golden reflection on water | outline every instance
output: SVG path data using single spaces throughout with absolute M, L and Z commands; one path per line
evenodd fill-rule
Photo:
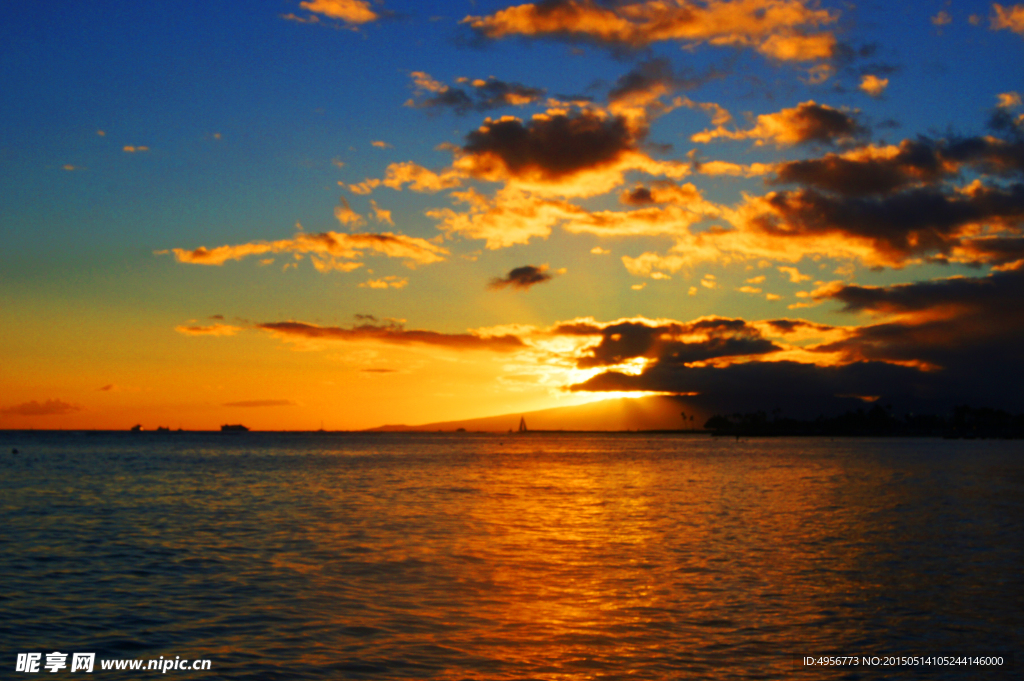
M 515 437 L 337 438 L 234 452 L 211 450 L 157 458 L 82 459 L 76 466 L 48 465 L 52 483 L 31 467 L 7 471 L 7 525 L 25 549 L 0 565 L 21 614 L 43 599 L 54 609 L 0 632 L 12 639 L 57 630 L 54 611 L 75 623 L 61 640 L 26 638 L 23 645 L 92 645 L 102 654 L 120 650 L 214 658 L 220 667 L 248 678 L 572 679 L 785 678 L 793 675 L 793 654 L 951 654 L 952 643 L 967 641 L 972 650 L 1013 639 L 1023 590 L 1019 573 L 1022 518 L 1020 458 L 1011 450 L 966 457 L 942 444 L 805 441 L 736 441 L 678 437 L 531 435 Z M 24 573 L 24 566 L 54 558 L 53 567 Z M 104 636 L 83 639 L 82 620 Z
M 510 442 L 485 466 L 455 466 L 434 476 L 406 475 L 400 488 L 368 495 L 372 502 L 359 513 L 381 523 L 363 535 L 371 564 L 375 553 L 386 555 L 377 575 L 395 611 L 368 618 L 341 611 L 336 622 L 342 628 L 358 620 L 380 627 L 382 617 L 412 615 L 398 636 L 413 646 L 427 644 L 473 659 L 479 656 L 541 678 L 587 674 L 587 668 L 624 671 L 639 662 L 699 673 L 720 667 L 724 660 L 757 657 L 762 670 L 790 671 L 791 655 L 830 642 L 843 630 L 833 613 L 837 604 L 864 587 L 857 578 L 857 536 L 863 535 L 864 507 L 842 505 L 856 479 L 848 463 L 734 451 L 690 455 L 686 442 L 653 441 L 641 455 L 619 450 L 611 460 L 606 454 L 580 453 L 579 441 Z M 329 553 L 352 550 L 353 528 L 341 524 L 318 528 L 319 545 L 338 543 Z M 451 671 L 450 678 L 494 678 L 494 672 L 474 674 L 463 667 Z M 351 503 L 351 486 L 334 487 L 339 504 Z M 415 562 L 412 588 L 401 585 L 409 573 L 395 564 Z M 320 569 L 315 562 L 294 566 L 304 574 Z M 413 621 L 438 623 L 437 628 L 412 626 Z M 324 574 L 325 590 L 337 575 Z M 396 570 L 395 581 L 388 583 L 387 571 Z

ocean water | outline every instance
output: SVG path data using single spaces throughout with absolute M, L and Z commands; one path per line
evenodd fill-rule
M 1024 677 L 1024 442 L 915 439 L 723 439 L 655 434 L 524 434 L 0 433 L 0 678 L 61 678 L 70 671 L 17 673 L 17 653 L 94 652 L 99 659 L 209 659 L 210 671 L 170 670 L 161 676 L 212 679 L 716 679 L 847 678 L 1011 679 Z M 1004 656 L 1004 667 L 951 666 L 806 668 L 795 662 L 800 656 Z M 93 675 L 108 678 L 155 677 L 159 672 L 102 671 L 97 660 Z

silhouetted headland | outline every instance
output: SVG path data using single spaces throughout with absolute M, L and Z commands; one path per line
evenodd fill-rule
M 777 412 L 770 418 L 765 411 L 712 416 L 705 424 L 705 428 L 717 436 L 893 436 L 961 438 L 968 439 L 995 438 L 1016 439 L 1024 437 L 1024 414 L 1012 415 L 1008 412 L 989 408 L 975 408 L 965 405 L 956 407 L 951 414 L 944 416 L 907 413 L 903 416 L 894 415 L 889 408 L 876 404 L 869 410 L 858 409 L 832 417 L 820 416 L 813 420 L 799 420 L 783 417 Z

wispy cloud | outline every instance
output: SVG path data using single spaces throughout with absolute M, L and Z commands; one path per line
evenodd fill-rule
M 27 417 L 65 415 L 84 410 L 82 406 L 57 399 L 50 399 L 40 402 L 34 400 L 0 409 L 0 414 L 12 416 L 29 416 Z
M 515 82 L 505 82 L 492 76 L 485 79 L 458 78 L 458 86 L 450 86 L 433 79 L 428 73 L 416 71 L 410 74 L 413 79 L 415 87 L 415 96 L 406 102 L 406 106 L 422 109 L 436 109 L 447 108 L 460 115 L 465 115 L 471 112 L 481 112 L 513 106 L 522 106 L 538 102 L 545 96 L 545 90 L 528 86 Z
M 454 169 L 446 169 L 438 173 L 410 161 L 390 164 L 386 170 L 385 179 L 368 178 L 361 183 L 349 185 L 349 189 L 354 193 L 362 195 L 369 194 L 377 187 L 382 186 L 397 190 L 401 190 L 407 186 L 414 191 L 424 193 L 433 193 L 452 188 L 459 187 L 462 183 L 463 173 Z
M 398 289 L 403 288 L 408 285 L 408 278 L 391 275 L 367 281 L 359 284 L 359 288 L 384 289 Z
M 375 201 L 371 199 L 370 202 L 371 209 L 373 212 L 375 220 L 380 223 L 386 223 L 394 226 L 394 222 L 392 218 L 392 214 L 390 210 L 383 209 Z
M 334 216 L 341 224 L 350 227 L 356 227 L 364 223 L 363 217 L 354 211 L 351 207 L 349 203 L 344 197 L 339 197 L 339 203 L 334 209 Z
M 374 341 L 398 345 L 418 344 L 464 350 L 486 350 L 508 352 L 525 348 L 525 344 L 518 337 L 509 334 L 486 336 L 473 333 L 449 334 L 424 330 L 407 330 L 400 324 L 361 324 L 350 327 L 328 327 L 295 321 L 256 324 L 256 327 L 284 340 L 307 340 L 352 342 Z
M 225 245 L 210 249 L 202 247 L 191 250 L 176 248 L 169 251 L 156 251 L 157 254 L 173 253 L 178 262 L 207 265 L 221 265 L 230 260 L 238 260 L 255 255 L 286 252 L 311 254 L 314 264 L 322 271 L 327 271 L 336 266 L 360 266 L 355 263 L 334 262 L 336 258 L 351 261 L 362 257 L 366 251 L 405 260 L 408 265 L 425 264 L 443 261 L 448 253 L 444 248 L 424 239 L 386 232 L 349 234 L 334 232 L 311 234 L 299 232 L 293 238 L 269 242 L 264 241 L 233 245 Z
M 235 335 L 242 330 L 242 327 L 219 323 L 209 325 L 180 325 L 175 327 L 175 330 L 180 333 L 193 336 L 231 336 Z

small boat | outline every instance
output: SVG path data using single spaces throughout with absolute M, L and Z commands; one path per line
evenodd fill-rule
M 243 425 L 239 424 L 234 424 L 230 425 L 221 425 L 221 432 L 248 432 L 249 428 Z
M 527 425 L 526 427 L 525 417 L 521 417 L 521 421 L 520 422 L 518 431 L 519 433 L 523 433 L 528 432 Z

